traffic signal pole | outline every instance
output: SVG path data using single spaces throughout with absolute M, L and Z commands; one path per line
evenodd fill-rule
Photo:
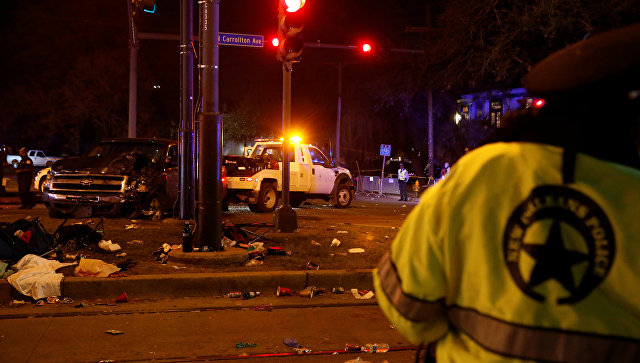
M 221 239 L 222 231 L 221 169 L 222 141 L 222 117 L 218 110 L 219 104 L 218 86 L 219 80 L 219 0 L 200 0 L 201 28 L 201 62 L 199 66 L 201 74 L 200 81 L 202 92 L 202 112 L 198 115 L 200 144 L 198 150 L 198 199 L 196 203 L 197 215 L 197 223 L 194 240 L 195 244 L 212 251 L 223 251 Z
M 193 53 L 192 49 L 193 33 L 193 0 L 180 0 L 180 44 L 179 48 L 181 73 L 180 86 L 180 113 L 181 117 L 180 132 L 180 166 L 179 171 L 180 199 L 179 203 L 180 219 L 184 220 L 194 218 L 193 212 L 194 192 L 193 186 L 195 177 L 193 158 L 194 154 L 193 111 Z
M 128 132 L 128 137 L 132 138 L 136 137 L 137 121 L 137 67 L 138 59 L 137 54 L 139 46 L 137 28 L 135 22 L 133 6 L 130 0 L 127 0 L 128 7 L 129 39 L 130 56 L 129 63 L 129 97 Z
M 289 157 L 291 142 L 289 132 L 291 116 L 291 82 L 292 62 L 282 62 L 283 76 L 283 104 L 282 119 L 283 141 L 282 196 L 282 204 L 274 213 L 274 224 L 276 229 L 282 232 L 293 232 L 297 230 L 297 214 L 290 205 L 290 162 Z

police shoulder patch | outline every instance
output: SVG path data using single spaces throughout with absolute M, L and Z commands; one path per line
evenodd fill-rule
M 547 185 L 535 188 L 525 200 L 516 207 L 509 219 L 503 235 L 503 253 L 507 268 L 513 280 L 522 292 L 533 299 L 542 302 L 549 298 L 555 298 L 557 304 L 573 304 L 585 298 L 605 279 L 612 265 L 615 255 L 615 238 L 611 224 L 605 213 L 591 198 L 580 192 L 564 186 Z M 552 290 L 561 292 L 551 294 Z M 554 284 L 553 289 L 547 284 Z

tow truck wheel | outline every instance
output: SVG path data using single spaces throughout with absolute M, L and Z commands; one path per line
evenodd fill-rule
M 345 208 L 349 206 L 352 200 L 352 195 L 350 187 L 344 184 L 340 184 L 336 192 L 336 202 L 335 207 L 338 208 Z
M 256 211 L 259 212 L 266 213 L 273 212 L 277 206 L 278 202 L 278 195 L 277 190 L 274 184 L 266 183 L 262 185 L 258 197 L 258 201 L 256 205 Z

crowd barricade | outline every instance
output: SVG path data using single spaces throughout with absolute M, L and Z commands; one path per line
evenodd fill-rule
M 386 177 L 382 178 L 382 183 L 379 181 L 381 180 L 380 176 L 358 176 L 356 179 L 356 190 L 361 193 L 368 194 L 380 194 L 381 190 L 383 195 L 388 194 L 395 195 L 399 195 L 399 189 L 397 177 Z M 434 185 L 438 181 L 433 178 L 413 176 L 411 176 L 407 187 L 408 196 L 417 198 L 428 188 Z

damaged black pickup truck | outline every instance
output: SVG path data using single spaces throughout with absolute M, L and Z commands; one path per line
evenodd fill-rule
M 56 162 L 44 181 L 42 197 L 50 216 L 56 218 L 67 216 L 82 218 L 97 215 L 108 215 L 112 216 L 123 215 L 133 218 L 144 216 L 155 218 L 161 218 L 164 211 L 172 207 L 178 192 L 178 150 L 176 141 L 161 139 L 126 138 L 104 141 L 98 144 L 87 156 L 67 158 Z

